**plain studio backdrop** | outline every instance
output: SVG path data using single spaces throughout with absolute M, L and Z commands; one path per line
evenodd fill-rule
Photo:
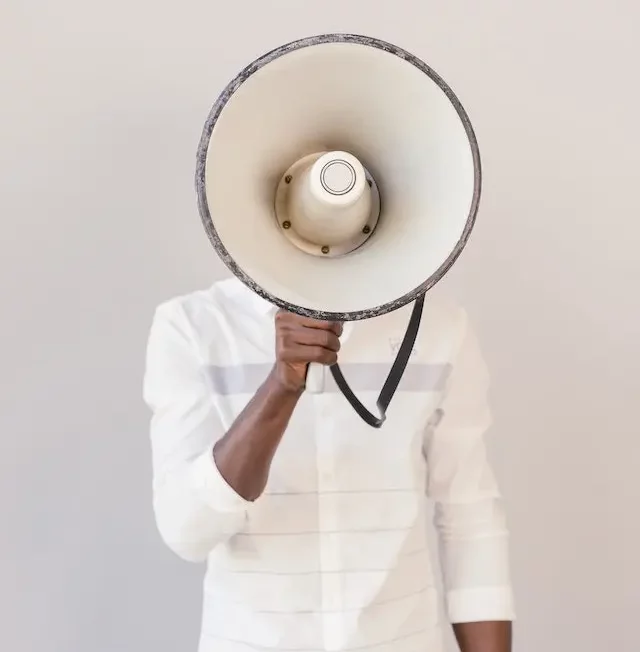
M 390 2 L 352 0 L 247 2 L 118 0 L 108 2 L 3 0 L 0 6 L 0 189 L 0 407 L 0 648 L 12 652 L 166 652 L 195 650 L 199 624 L 201 567 L 183 563 L 163 547 L 152 520 L 147 410 L 140 399 L 144 351 L 154 305 L 169 297 L 205 286 L 226 274 L 204 235 L 197 212 L 193 181 L 196 149 L 205 116 L 225 83 L 248 61 L 283 42 L 322 32 L 350 30 L 391 41 L 422 57 L 452 85 L 473 119 L 483 157 L 485 185 L 477 227 L 465 253 L 438 290 L 454 293 L 467 307 L 480 335 L 492 371 L 495 418 L 490 448 L 509 508 L 518 613 L 516 652 L 636 652 L 640 578 L 640 431 L 637 402 L 640 394 L 639 131 L 640 98 L 638 80 L 640 6 L 634 0 L 513 2 L 509 0 Z

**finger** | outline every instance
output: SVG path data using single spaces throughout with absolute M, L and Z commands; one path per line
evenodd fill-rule
M 327 348 L 314 346 L 303 346 L 301 348 L 301 354 L 309 363 L 313 362 L 325 365 L 334 365 L 337 361 L 337 353 Z
M 342 323 L 336 321 L 318 320 L 282 310 L 280 310 L 276 315 L 276 321 L 283 325 L 298 325 L 307 328 L 326 330 L 332 330 L 339 336 L 342 332 Z
M 337 361 L 337 352 L 318 346 L 311 346 L 299 344 L 290 346 L 283 351 L 282 357 L 283 361 L 294 363 L 319 363 L 325 365 L 334 365 Z
M 298 328 L 290 330 L 289 336 L 294 344 L 300 344 L 314 346 L 320 346 L 336 352 L 340 351 L 340 341 L 337 335 L 331 330 L 325 330 L 309 328 Z

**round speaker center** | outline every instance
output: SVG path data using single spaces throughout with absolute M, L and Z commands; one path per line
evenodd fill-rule
M 275 214 L 283 236 L 297 248 L 312 255 L 330 258 L 347 254 L 363 245 L 373 235 L 380 213 L 380 200 L 377 187 L 372 176 L 354 155 L 341 151 L 313 153 L 295 161 L 285 172 L 276 191 Z
M 354 188 L 356 181 L 356 172 L 353 166 L 349 162 L 339 159 L 328 162 L 322 169 L 320 176 L 321 183 L 324 189 L 329 193 L 333 195 L 343 195 L 348 193 Z

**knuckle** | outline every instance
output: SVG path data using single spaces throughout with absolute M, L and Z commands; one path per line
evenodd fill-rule
M 282 359 L 286 358 L 290 358 L 292 353 L 291 349 L 291 345 L 287 337 L 283 335 L 278 335 L 276 342 L 276 349 L 278 357 Z
M 323 364 L 329 364 L 332 355 L 331 351 L 323 347 L 318 349 L 318 357 L 317 361 Z
M 283 309 L 279 309 L 276 313 L 274 319 L 277 326 L 282 326 L 291 324 L 295 322 L 296 315 L 287 311 Z
M 323 334 L 323 346 L 333 351 L 338 351 L 340 347 L 340 341 L 334 333 L 328 331 Z
M 325 364 L 330 365 L 334 365 L 337 361 L 337 355 L 335 352 L 331 351 L 327 351 L 326 355 L 325 356 Z

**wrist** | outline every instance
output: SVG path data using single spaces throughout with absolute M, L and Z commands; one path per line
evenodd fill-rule
M 276 362 L 273 367 L 266 381 L 270 394 L 274 394 L 283 398 L 299 398 L 304 391 L 305 387 L 304 379 L 300 380 L 292 378 L 290 373 L 287 373 L 287 369 Z

